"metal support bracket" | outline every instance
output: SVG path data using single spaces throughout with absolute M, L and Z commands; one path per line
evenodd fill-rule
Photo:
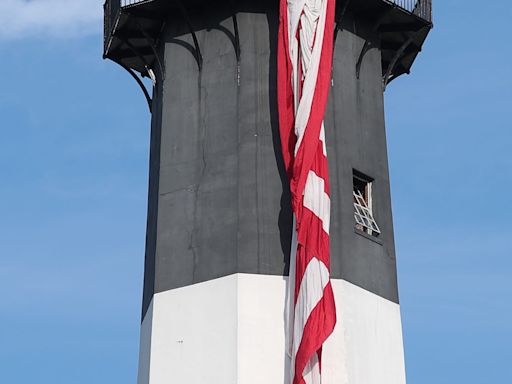
M 233 16 L 232 17 L 233 21 L 233 25 L 235 37 L 235 52 L 237 60 L 237 62 L 240 62 L 241 58 L 241 51 L 240 40 L 238 24 L 236 12 L 233 12 Z
M 139 60 L 143 63 L 145 70 L 146 68 L 146 73 L 141 74 L 143 77 L 146 76 L 150 78 L 152 80 L 153 86 L 156 86 L 156 77 L 154 73 L 146 59 L 140 53 L 135 46 L 126 39 L 122 37 L 119 37 L 123 43 L 127 46 L 132 53 L 139 58 Z
M 360 72 L 362 64 L 364 57 L 369 50 L 375 47 L 373 43 L 368 40 L 366 40 L 364 45 L 358 58 L 356 65 L 356 76 L 358 80 L 360 76 Z M 392 11 L 390 10 L 389 10 L 385 12 L 377 19 L 372 28 L 372 31 L 377 31 L 385 19 L 387 15 Z
M 343 19 L 348 7 L 350 0 L 345 0 L 344 4 L 339 12 L 337 12 L 336 19 L 336 23 L 334 33 L 334 46 L 336 41 L 338 33 L 343 30 L 342 26 L 341 26 Z
M 188 26 L 190 32 L 192 36 L 195 48 L 195 56 L 198 66 L 199 70 L 202 71 L 203 63 L 203 59 L 197 37 L 190 20 L 186 9 L 180 0 L 174 0 L 175 2 L 178 6 L 179 7 L 183 17 Z
M 241 52 L 240 39 L 238 23 L 237 17 L 236 6 L 235 4 L 236 0 L 228 0 L 230 8 L 230 10 L 232 14 L 232 18 L 234 33 L 234 39 L 235 53 L 237 61 L 238 62 L 240 62 L 241 56 Z
M 234 35 L 234 39 L 235 53 L 237 61 L 237 85 L 240 86 L 240 79 L 241 75 L 240 73 L 241 69 L 240 65 L 241 57 L 241 50 L 239 30 L 237 16 L 236 6 L 235 4 L 236 0 L 228 0 L 230 5 L 232 16 Z
M 360 71 L 364 57 L 368 51 L 372 48 L 373 48 L 373 44 L 368 40 L 366 40 L 363 46 L 357 61 L 356 66 L 356 78 L 359 79 L 360 77 Z
M 140 23 L 136 22 L 137 27 L 141 33 L 144 37 L 151 49 L 154 55 L 160 70 L 160 74 L 163 80 L 164 78 L 165 80 L 165 72 L 164 67 L 161 60 L 156 47 L 155 42 L 143 28 L 140 24 Z
M 127 71 L 135 80 L 141 89 L 146 99 L 147 103 L 150 113 L 152 113 L 152 99 L 144 84 L 140 78 L 136 75 L 134 71 L 119 61 L 113 60 L 115 62 Z
M 385 91 L 388 83 L 393 79 L 392 74 L 399 60 L 402 56 L 409 45 L 413 43 L 418 34 L 423 30 L 421 29 L 416 32 L 409 35 L 398 50 L 389 64 L 386 72 L 383 77 L 383 90 Z

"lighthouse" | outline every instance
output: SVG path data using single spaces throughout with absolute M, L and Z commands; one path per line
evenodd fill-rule
M 287 315 L 289 277 L 293 262 L 296 214 L 280 129 L 279 76 L 283 68 L 278 65 L 281 14 L 279 0 L 107 0 L 104 7 L 104 57 L 118 64 L 136 81 L 151 114 L 148 209 L 138 377 L 138 384 L 186 383 L 191 384 L 213 384 L 291 383 Z M 431 0 L 338 0 L 333 3 L 333 29 L 326 29 L 332 50 L 328 74 L 320 73 L 328 86 L 322 129 L 328 162 L 329 194 L 330 282 L 336 305 L 336 325 L 322 347 L 321 371 L 323 384 L 405 384 L 405 369 L 396 266 L 384 114 L 384 92 L 391 81 L 404 74 L 408 74 L 432 26 Z

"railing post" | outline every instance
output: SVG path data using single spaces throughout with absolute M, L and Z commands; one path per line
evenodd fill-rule
M 121 0 L 105 0 L 104 7 L 103 5 L 104 11 L 104 51 L 106 51 L 109 38 L 112 33 L 113 28 L 119 12 L 121 7 Z

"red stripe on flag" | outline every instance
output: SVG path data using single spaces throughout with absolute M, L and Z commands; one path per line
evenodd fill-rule
M 327 159 L 324 153 L 324 143 L 319 139 L 325 113 L 330 84 L 333 47 L 335 0 L 321 0 L 322 8 L 319 13 L 318 3 L 307 0 L 302 9 L 295 9 L 303 3 L 297 0 L 280 0 L 280 21 L 278 37 L 278 100 L 280 133 L 283 158 L 289 178 L 292 197 L 292 206 L 296 222 L 297 242 L 297 249 L 293 250 L 295 275 L 291 289 L 294 294 L 294 309 L 300 316 L 298 323 L 304 329 L 293 329 L 295 338 L 291 337 L 293 344 L 300 340 L 299 346 L 295 345 L 291 349 L 297 353 L 292 357 L 295 361 L 292 374 L 293 384 L 304 384 L 303 372 L 308 363 L 312 363 L 316 353 L 320 363 L 322 345 L 332 332 L 336 322 L 335 303 L 327 273 L 330 267 L 329 236 L 330 191 Z M 296 63 L 292 63 L 288 27 L 290 9 L 296 17 L 300 14 L 299 28 L 306 27 L 305 31 L 314 33 L 313 42 L 307 40 L 307 36 L 301 37 L 300 31 L 293 37 L 293 53 Z M 303 66 L 302 49 L 307 49 L 312 59 Z M 301 114 L 300 122 L 296 122 L 295 117 L 296 109 L 300 106 L 307 115 Z M 297 150 L 296 123 L 300 134 L 304 128 L 299 147 Z M 304 80 L 315 73 L 318 64 L 318 73 L 315 85 L 310 77 L 308 82 Z M 312 55 L 317 44 L 321 44 L 321 54 Z M 317 41 L 319 28 L 323 28 L 323 41 Z M 303 197 L 308 184 L 306 205 Z M 307 6 L 309 14 L 303 12 Z M 307 93 L 311 98 L 302 97 Z M 294 64 L 298 65 L 294 73 Z M 294 89 L 293 80 L 298 89 Z M 313 57 L 318 61 L 312 63 Z
M 314 335 L 314 337 L 303 338 L 296 355 L 295 366 L 296 375 L 293 379 L 293 384 L 305 384 L 302 374 L 307 363 L 313 354 L 321 350 L 323 343 L 333 331 L 336 323 L 336 317 L 334 299 L 331 282 L 324 289 L 323 297 L 311 313 L 304 328 L 304 334 Z M 321 361 L 321 351 L 319 354 L 319 361 Z
M 325 264 L 325 266 L 330 270 L 330 265 L 329 248 L 330 244 L 329 235 L 322 229 L 322 221 L 308 209 L 304 207 L 303 214 L 304 224 L 301 229 L 303 231 L 309 231 L 307 242 L 304 244 L 299 244 L 296 257 L 295 290 L 295 301 L 296 301 L 305 271 L 310 261 L 314 258 L 316 258 Z
M 278 73 L 278 87 L 277 91 L 278 95 L 279 125 L 283 159 L 289 178 L 292 178 L 293 156 L 297 139 L 294 133 L 294 97 L 291 80 L 292 68 L 292 64 L 289 56 L 288 25 L 288 13 L 287 0 L 280 0 L 280 10 L 278 40 L 278 61 L 277 65 Z
M 302 205 L 302 197 L 308 174 L 317 152 L 321 126 L 324 119 L 331 78 L 333 48 L 335 0 L 325 0 L 327 2 L 327 13 L 323 45 L 317 82 L 308 122 L 302 143 L 294 159 L 293 164 L 292 176 L 290 182 L 290 187 L 293 199 L 292 205 L 297 206 Z

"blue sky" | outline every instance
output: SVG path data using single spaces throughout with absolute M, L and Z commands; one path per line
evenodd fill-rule
M 0 293 L 0 381 L 7 383 L 132 383 L 136 380 L 146 212 L 149 116 L 141 91 L 123 70 L 101 59 L 101 1 L 91 0 L 40 0 L 29 3 L 19 0 L 1 0 L 0 9 L 0 181 Z M 510 363 L 512 339 L 512 202 L 508 196 L 512 185 L 512 123 L 512 55 L 509 48 L 512 5 L 506 0 L 492 1 L 492 7 L 475 0 L 444 0 L 435 2 L 435 28 L 410 74 L 391 83 L 386 93 L 387 126 L 408 382 L 416 384 L 480 384 L 512 382 Z

